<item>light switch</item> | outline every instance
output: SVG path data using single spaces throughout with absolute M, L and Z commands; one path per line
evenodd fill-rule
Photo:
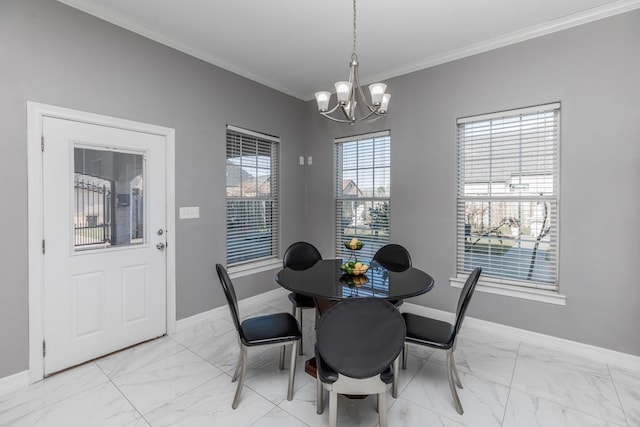
M 307 159 L 307 163 L 308 165 L 312 165 L 312 156 L 308 156 Z
M 179 214 L 179 218 L 182 219 L 194 219 L 199 218 L 199 207 L 180 207 Z
M 300 165 L 304 165 L 304 156 L 300 156 L 299 159 L 299 163 Z

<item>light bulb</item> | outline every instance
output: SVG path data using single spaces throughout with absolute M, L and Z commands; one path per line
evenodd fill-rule
M 390 100 L 390 94 L 385 93 L 382 98 L 382 100 L 378 111 L 383 114 L 387 112 Z
M 374 106 L 378 106 L 381 104 L 387 85 L 383 83 L 374 83 L 369 86 L 371 97 L 371 101 Z
M 347 103 L 349 99 L 351 91 L 352 86 L 351 82 L 345 81 L 340 81 L 335 83 L 336 94 L 339 103 L 343 105 Z
M 327 91 L 320 91 L 315 93 L 316 100 L 317 102 L 319 112 L 323 112 L 327 111 L 329 102 L 330 101 L 331 93 Z

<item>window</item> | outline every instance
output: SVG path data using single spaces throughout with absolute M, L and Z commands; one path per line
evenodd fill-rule
M 227 235 L 227 265 L 232 266 L 252 262 L 277 258 L 278 250 L 278 175 L 279 139 L 274 137 L 233 127 L 227 125 L 226 160 Z
M 540 290 L 557 291 L 558 227 L 558 201 L 559 103 L 459 119 L 457 123 L 458 185 L 457 206 L 457 272 L 459 278 L 466 277 L 474 267 L 483 267 L 482 281 L 506 286 L 512 289 L 535 288 Z
M 384 132 L 335 140 L 336 178 L 335 188 L 336 212 L 336 256 L 347 258 L 350 252 L 343 244 L 355 237 L 363 242 L 364 246 L 358 254 L 358 258 L 371 259 L 378 248 L 389 242 L 390 196 L 390 133 Z

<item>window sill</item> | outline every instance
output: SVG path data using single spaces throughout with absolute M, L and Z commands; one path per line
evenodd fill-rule
M 282 268 L 282 260 L 274 259 L 269 259 L 271 260 L 262 261 L 231 267 L 228 270 L 230 278 L 233 279 L 254 274 L 275 269 L 278 268 Z
M 560 294 L 555 291 L 538 289 L 526 288 L 486 281 L 480 280 L 476 286 L 476 291 L 506 296 L 523 299 L 557 305 L 566 305 L 566 296 Z M 450 278 L 450 286 L 457 288 L 463 288 L 466 278 Z

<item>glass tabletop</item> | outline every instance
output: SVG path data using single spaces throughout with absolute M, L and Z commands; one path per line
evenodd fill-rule
M 275 279 L 278 284 L 293 292 L 317 298 L 336 300 L 352 297 L 376 297 L 391 300 L 404 299 L 422 294 L 431 290 L 434 282 L 432 277 L 425 272 L 414 267 L 405 268 L 395 265 L 383 265 L 375 261 L 369 263 L 369 268 L 364 275 L 356 276 L 347 274 L 341 270 L 341 265 L 347 260 L 339 259 L 329 259 L 319 261 L 309 268 L 297 270 L 293 267 L 288 267 L 281 270 L 276 274 Z

